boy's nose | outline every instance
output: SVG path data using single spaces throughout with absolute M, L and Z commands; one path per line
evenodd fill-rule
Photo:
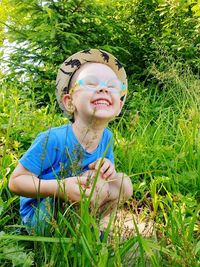
M 101 87 L 96 91 L 100 93 L 103 92 L 108 93 L 107 87 L 105 86 Z
M 99 87 L 97 91 L 100 92 L 106 92 L 107 94 L 108 91 L 107 86 L 105 82 L 101 82 L 99 85 Z

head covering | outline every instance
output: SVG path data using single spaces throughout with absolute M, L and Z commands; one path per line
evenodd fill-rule
M 56 82 L 56 94 L 59 105 L 62 110 L 66 111 L 63 104 L 62 103 L 62 98 L 64 93 L 69 93 L 69 87 L 71 79 L 74 74 L 83 64 L 88 62 L 101 63 L 109 66 L 116 74 L 118 78 L 121 82 L 125 84 L 125 89 L 120 92 L 121 96 L 121 100 L 124 102 L 126 97 L 127 91 L 127 86 L 128 86 L 126 73 L 125 70 L 120 62 L 111 54 L 107 52 L 100 49 L 86 49 L 84 50 L 76 53 L 71 56 L 64 61 L 60 67 L 58 71 Z

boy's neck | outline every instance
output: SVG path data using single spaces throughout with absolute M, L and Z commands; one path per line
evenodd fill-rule
M 77 122 L 77 120 L 72 124 L 72 128 L 75 135 L 78 141 L 87 152 L 91 152 L 95 150 L 97 148 L 102 136 L 104 130 L 107 125 L 98 123 L 97 121 L 93 121 L 89 124 L 82 122 L 84 121 L 78 120 Z

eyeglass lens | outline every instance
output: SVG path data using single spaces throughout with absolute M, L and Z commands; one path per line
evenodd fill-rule
M 108 80 L 109 81 L 100 81 L 97 77 L 93 76 L 87 76 L 82 79 L 76 82 L 80 85 L 85 87 L 85 89 L 92 90 L 96 90 L 100 88 L 105 86 L 108 90 L 109 91 L 114 91 L 118 92 L 121 91 L 122 87 L 122 82 L 116 78 Z

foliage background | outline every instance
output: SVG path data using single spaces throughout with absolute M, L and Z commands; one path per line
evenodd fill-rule
M 134 212 L 140 211 L 141 217 L 154 219 L 158 239 L 149 242 L 139 238 L 141 250 L 132 256 L 136 266 L 144 266 L 147 257 L 153 266 L 198 266 L 200 261 L 200 237 L 199 207 L 200 193 L 199 106 L 200 34 L 200 0 L 94 0 L 58 0 L 31 0 L 0 0 L 0 6 L 0 76 L 1 80 L 0 105 L 0 177 L 0 227 L 4 234 L 19 228 L 20 220 L 18 213 L 18 197 L 11 194 L 7 187 L 9 177 L 18 160 L 34 139 L 37 133 L 51 127 L 66 123 L 67 119 L 61 114 L 55 100 L 55 79 L 58 67 L 68 56 L 82 49 L 91 48 L 100 48 L 112 53 L 123 62 L 129 78 L 129 94 L 121 116 L 110 125 L 116 137 L 115 151 L 117 168 L 121 171 L 128 173 L 132 179 L 134 188 L 133 202 Z M 85 266 L 90 266 L 91 259 L 83 243 L 77 241 L 77 246 L 70 244 L 78 254 L 74 254 L 70 248 L 62 251 L 63 245 L 59 248 L 63 253 L 63 258 L 58 258 L 55 248 L 49 243 L 26 243 L 3 239 L 0 248 L 0 263 L 4 266 L 32 266 L 34 261 L 36 266 L 42 266 L 46 263 L 50 266 L 58 266 L 59 261 L 67 266 L 67 257 L 69 266 L 81 266 L 79 260 L 75 263 L 73 258 L 80 259 L 79 251 L 81 251 Z M 96 251 L 91 241 L 91 255 L 97 255 L 93 262 L 94 266 L 104 254 L 105 261 L 101 266 L 114 266 L 110 250 L 105 244 L 98 245 Z M 125 253 L 129 250 L 130 244 L 134 244 L 135 239 L 121 247 L 116 244 L 115 261 L 122 264 Z M 40 246 L 41 256 L 36 252 Z M 82 240 L 78 234 L 73 237 Z M 13 236 L 19 235 L 14 231 Z
M 10 78 L 15 80 L 23 77 L 25 81 L 24 86 L 29 88 L 36 93 L 37 97 L 48 99 L 48 93 L 54 94 L 54 82 L 58 66 L 70 55 L 78 50 L 91 47 L 104 49 L 115 54 L 124 63 L 132 85 L 139 82 L 151 83 L 153 78 L 158 83 L 158 77 L 154 77 L 150 71 L 153 65 L 163 72 L 174 60 L 182 66 L 189 66 L 194 74 L 199 73 L 200 13 L 199 1 L 155 0 L 138 0 L 118 1 L 114 0 L 94 1 L 83 0 L 67 1 L 41 1 L 35 0 L 31 1 L 3 0 L 1 4 L 1 45 L 6 38 L 15 45 L 7 63 L 11 73 Z

